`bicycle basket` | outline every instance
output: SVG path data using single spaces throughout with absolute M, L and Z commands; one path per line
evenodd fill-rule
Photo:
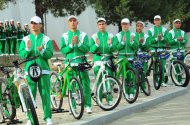
M 80 71 L 84 71 L 82 72 L 90 70 L 92 67 L 89 63 L 79 63 L 79 66 L 78 64 L 77 69 Z
M 116 66 L 114 64 L 113 59 L 112 61 L 111 56 L 107 61 L 106 66 L 113 72 L 117 71 L 116 70 Z
M 173 56 L 177 58 L 177 60 L 184 60 L 185 57 L 183 53 L 178 51 L 178 52 L 173 53 Z
M 170 57 L 170 53 L 166 52 L 164 52 L 160 54 L 160 58 L 163 59 L 168 59 Z
M 149 53 L 139 53 L 138 55 L 138 59 L 139 57 L 143 62 L 147 62 L 150 58 L 151 57 L 147 54 Z
M 143 62 L 142 61 L 138 59 L 134 59 L 132 64 L 135 69 L 139 69 L 143 68 Z

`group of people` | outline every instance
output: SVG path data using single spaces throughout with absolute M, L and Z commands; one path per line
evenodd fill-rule
M 14 21 L 13 19 L 9 20 L 11 21 L 5 20 L 5 22 L 0 21 L 0 56 L 3 56 L 14 55 L 18 53 L 19 47 L 23 37 L 28 35 L 29 33 L 30 35 L 30 30 L 28 24 L 24 24 L 24 28 L 23 29 L 20 22 L 16 22 L 16 26 Z
M 121 22 L 122 31 L 114 35 L 106 30 L 106 20 L 103 18 L 98 18 L 97 23 L 98 30 L 90 39 L 86 33 L 79 30 L 78 27 L 79 22 L 77 17 L 72 15 L 68 17 L 68 22 L 69 30 L 61 36 L 60 46 L 60 50 L 66 59 L 70 59 L 76 56 L 84 55 L 89 52 L 93 53 L 95 52 L 99 52 L 103 54 L 113 54 L 113 52 L 126 53 L 133 53 L 140 48 L 143 52 L 148 50 L 153 51 L 155 50 L 149 45 L 161 46 L 169 44 L 171 48 L 175 48 L 180 45 L 183 49 L 187 41 L 186 35 L 184 31 L 180 29 L 181 27 L 181 20 L 176 18 L 173 22 L 174 28 L 169 31 L 161 25 L 161 18 L 158 14 L 154 18 L 154 26 L 148 30 L 148 34 L 143 32 L 144 24 L 141 20 L 136 23 L 136 33 L 132 33 L 129 29 L 130 25 L 130 20 L 127 18 L 122 19 Z M 32 91 L 35 99 L 36 97 L 36 91 L 38 86 L 42 101 L 44 113 L 44 119 L 47 123 L 47 125 L 53 125 L 52 116 L 50 102 L 50 68 L 48 64 L 48 60 L 53 56 L 53 49 L 52 40 L 48 37 L 41 33 L 42 24 L 41 19 L 37 16 L 31 18 L 31 33 L 23 38 L 19 50 L 19 56 L 24 59 L 31 57 L 31 56 L 40 55 L 40 57 L 36 59 L 35 63 L 41 67 L 42 71 L 42 75 L 40 79 L 36 85 L 28 75 L 27 79 Z M 92 113 L 91 106 L 92 108 L 91 98 L 91 94 L 90 81 L 88 71 L 84 71 L 79 73 L 81 79 L 80 80 L 83 87 L 84 95 L 84 102 L 87 113 Z M 98 63 L 102 57 L 95 53 L 93 59 L 94 63 Z M 34 61 L 30 61 L 25 64 L 25 72 L 28 72 L 28 67 L 34 63 Z M 81 59 L 77 59 L 71 63 L 76 64 L 81 63 Z M 94 70 L 95 77 L 100 67 L 98 65 Z M 107 67 L 106 69 L 111 76 L 114 73 Z M 162 67 L 163 69 L 166 62 L 166 59 L 161 59 L 163 65 Z M 144 64 L 144 69 L 146 72 L 148 64 Z M 162 86 L 167 86 L 163 80 L 162 82 Z M 118 57 L 120 59 L 124 57 L 120 54 Z M 29 125 L 32 123 L 28 120 L 27 124 Z M 131 93 L 130 95 L 132 99 L 133 98 Z M 134 58 L 132 56 L 128 58 Z M 161 74 L 164 75 L 164 72 Z

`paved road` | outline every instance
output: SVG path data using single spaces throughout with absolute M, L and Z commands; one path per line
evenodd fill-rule
M 108 125 L 190 125 L 190 87 L 188 93 L 182 96 L 180 96 L 171 100 L 160 104 L 148 109 L 131 114 L 133 115 L 127 116 L 126 116 L 111 123 L 105 124 Z

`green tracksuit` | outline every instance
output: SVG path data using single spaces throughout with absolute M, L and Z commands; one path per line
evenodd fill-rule
M 24 31 L 19 27 L 17 27 L 17 40 L 16 47 L 17 53 L 19 50 L 20 44 L 24 36 Z
M 143 33 L 145 32 L 140 33 L 136 32 L 135 35 L 134 42 L 135 40 L 138 44 L 138 48 L 143 52 L 147 52 L 149 50 L 150 44 L 150 40 L 147 34 Z M 143 73 L 141 77 L 142 79 L 143 82 L 148 68 L 148 62 L 145 62 L 143 66 L 143 69 L 145 73 L 144 75 Z M 139 39 L 141 38 L 142 38 L 145 40 L 141 43 L 139 43 Z M 145 87 L 144 84 L 145 83 L 142 83 L 144 87 Z
M 23 38 L 19 50 L 19 56 L 23 59 L 24 59 L 37 55 L 41 55 L 34 61 L 35 60 L 31 61 L 25 63 L 25 67 L 24 69 L 26 73 L 28 71 L 28 67 L 36 61 L 36 62 L 40 67 L 42 70 L 42 75 L 38 83 L 33 82 L 27 74 L 27 80 L 32 91 L 34 98 L 36 98 L 37 87 L 38 87 L 40 95 L 41 95 L 44 113 L 44 120 L 48 119 L 46 118 L 51 118 L 52 116 L 50 101 L 50 68 L 48 63 L 48 59 L 50 59 L 53 55 L 53 49 L 52 40 L 48 37 L 41 33 L 36 36 L 34 36 L 31 32 L 31 34 Z M 26 44 L 30 39 L 32 43 L 30 50 L 26 49 Z M 42 45 L 43 48 L 41 52 L 38 51 L 37 47 L 39 47 Z
M 116 42 L 114 40 L 114 36 L 110 33 L 106 31 L 104 33 L 100 32 L 98 32 L 92 35 L 92 37 L 90 43 L 90 52 L 99 52 L 103 54 L 107 54 L 112 55 L 112 54 L 116 49 Z M 101 59 L 102 56 L 100 56 L 96 54 L 94 54 L 93 59 L 95 63 L 98 63 Z M 100 66 L 96 66 L 95 68 L 94 66 L 94 71 L 95 77 L 96 77 L 100 68 Z M 107 66 L 106 68 L 106 72 L 107 70 L 109 75 L 113 75 L 113 73 Z M 98 46 L 95 42 L 97 38 L 100 42 L 100 43 Z M 108 40 L 111 39 L 112 39 L 112 44 L 108 45 Z M 98 83 L 97 87 L 100 84 L 101 78 L 100 78 L 98 82 Z M 108 102 L 109 100 L 110 102 L 111 98 L 106 98 Z M 100 97 L 102 100 L 101 94 Z
M 4 54 L 5 52 L 5 48 L 7 48 L 6 45 L 6 38 L 5 34 L 4 27 L 0 27 L 0 54 Z
M 157 47 L 162 46 L 166 46 L 167 42 L 168 44 L 167 37 L 168 33 L 167 29 L 161 26 L 158 27 L 154 26 L 154 27 L 149 29 L 148 31 L 148 35 L 150 38 L 151 47 L 152 46 L 159 46 Z M 166 64 L 166 60 L 165 59 L 161 59 L 162 65 L 162 83 L 164 83 L 164 69 Z M 157 36 L 160 34 L 162 34 L 162 39 L 160 40 L 157 39 Z M 153 50 L 154 52 L 154 48 L 150 48 L 152 52 Z
M 133 33 L 130 32 L 132 31 L 128 31 L 126 32 L 122 31 L 118 33 L 115 38 L 117 42 L 117 49 L 119 53 L 134 53 L 138 48 L 138 42 L 133 40 L 131 43 L 130 40 L 131 36 L 135 36 L 135 34 Z M 127 88 L 126 86 L 126 92 L 127 90 L 128 94 L 134 94 L 134 88 Z M 126 82 L 130 81 L 131 77 L 134 77 L 129 73 L 128 73 L 126 81 L 128 81 Z M 121 59 L 125 58 L 125 56 L 123 55 L 119 55 L 118 58 Z M 127 57 L 129 58 L 127 59 L 132 59 L 135 57 L 132 55 Z M 131 67 L 133 66 L 129 63 L 128 62 L 126 67 Z M 123 41 L 125 36 L 126 40 L 124 41 Z M 123 69 L 121 70 L 125 70 L 127 69 Z
M 6 46 L 4 53 L 6 54 L 10 54 L 11 52 L 10 48 L 11 49 L 10 45 L 11 47 L 11 30 L 9 25 L 5 25 L 5 29 L 6 39 L 6 43 L 5 48 Z
M 187 42 L 187 38 L 186 34 L 183 30 L 174 28 L 173 29 L 169 31 L 168 36 L 168 41 L 171 48 L 172 51 L 173 49 L 173 52 L 176 52 L 176 49 L 180 48 L 185 50 L 185 46 Z M 178 37 L 183 37 L 184 41 L 183 39 L 183 42 L 177 40 Z M 179 77 L 178 75 L 178 80 L 181 81 L 182 79 L 181 74 Z M 176 66 L 176 70 L 179 74 L 180 71 Z
M 30 34 L 30 30 L 25 28 L 24 29 L 24 36 L 26 36 Z
M 61 38 L 60 45 L 60 50 L 62 54 L 64 54 L 66 59 L 71 59 L 75 57 L 76 56 L 85 55 L 89 50 L 89 42 L 87 34 L 78 30 L 75 32 L 69 31 L 63 34 Z M 79 74 L 80 79 L 83 87 L 84 95 L 85 103 L 84 101 L 85 107 L 91 107 L 91 95 L 90 84 L 89 73 L 87 71 L 83 72 L 80 71 Z M 74 44 L 74 46 L 71 45 L 73 36 L 78 36 L 79 43 L 77 44 L 79 45 Z M 77 63 L 77 64 L 82 61 L 81 59 L 77 59 L 72 62 L 73 63 Z
M 14 25 L 10 25 L 11 35 L 11 41 L 10 48 L 11 52 L 9 53 L 14 54 L 16 53 L 16 46 L 17 40 L 16 42 L 17 38 L 17 31 L 15 26 Z

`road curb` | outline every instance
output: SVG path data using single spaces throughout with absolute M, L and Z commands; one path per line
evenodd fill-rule
M 109 123 L 127 115 L 129 115 L 135 112 L 142 110 L 146 108 L 149 108 L 154 106 L 158 104 L 174 98 L 178 96 L 180 96 L 188 92 L 188 88 L 177 88 L 175 90 L 160 94 L 159 96 L 156 96 L 148 99 L 147 101 L 139 103 L 135 103 L 130 105 L 129 104 L 125 106 L 120 107 L 113 111 L 106 112 L 102 114 L 99 114 L 95 116 L 89 116 L 89 118 L 87 120 L 85 119 L 82 120 L 82 119 L 76 122 L 69 124 L 72 125 L 103 125 L 107 123 Z

